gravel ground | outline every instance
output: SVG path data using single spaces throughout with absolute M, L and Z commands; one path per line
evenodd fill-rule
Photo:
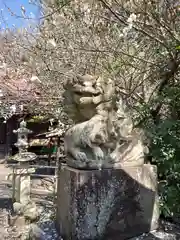
M 62 239 L 58 235 L 55 228 L 54 219 L 55 213 L 53 205 L 53 198 L 40 195 L 36 196 L 36 201 L 38 205 L 38 209 L 40 209 L 41 214 L 38 222 L 31 224 L 22 226 L 22 224 L 18 224 L 21 226 L 10 226 L 9 221 L 12 211 L 12 202 L 11 198 L 12 194 L 11 190 L 8 186 L 6 179 L 6 176 L 10 173 L 10 169 L 6 168 L 3 164 L 0 164 L 0 240 L 27 240 L 31 239 L 48 240 L 57 240 Z M 38 190 L 40 187 L 38 185 Z
M 38 208 L 41 212 L 40 219 L 35 223 L 30 224 L 22 226 L 21 224 L 20 224 L 16 226 L 10 226 L 9 223 L 9 217 L 11 210 L 11 204 L 5 204 L 5 201 L 4 206 L 1 200 L 0 217 L 0 240 L 31 240 L 29 239 L 34 240 L 36 239 L 41 240 L 59 240 L 61 239 L 58 235 L 55 228 L 54 219 L 54 210 L 52 206 L 53 205 L 48 203 L 51 201 L 44 201 L 43 204 L 39 204 Z M 2 188 L 1 184 L 0 188 Z

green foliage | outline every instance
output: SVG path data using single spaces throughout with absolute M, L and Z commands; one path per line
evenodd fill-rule
M 151 153 L 153 159 L 153 163 L 157 164 L 158 169 L 159 181 L 160 190 L 161 208 L 162 212 L 165 216 L 169 215 L 173 215 L 173 213 L 180 214 L 180 186 L 178 183 L 180 180 L 180 163 L 179 159 L 180 153 L 180 121 L 168 120 L 166 119 L 161 121 L 158 125 L 153 128 L 149 129 L 151 133 L 152 141 L 151 149 L 150 153 Z
M 167 109 L 162 110 L 160 114 L 160 119 L 157 123 L 153 123 L 152 119 L 149 118 L 149 114 L 146 119 L 148 119 L 145 124 L 145 128 L 149 137 L 151 138 L 150 154 L 152 158 L 152 163 L 157 165 L 158 169 L 159 187 L 160 200 L 161 212 L 165 217 L 180 216 L 180 122 L 178 110 L 180 109 L 180 90 L 177 86 L 173 86 L 166 89 L 161 96 L 161 100 L 166 104 Z
M 35 122 L 36 123 L 45 121 L 46 119 L 44 116 L 36 115 L 32 117 L 28 120 L 26 121 L 29 122 Z

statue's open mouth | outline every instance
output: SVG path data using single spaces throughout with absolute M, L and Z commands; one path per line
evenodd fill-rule
M 92 92 L 88 91 L 85 91 L 81 92 L 75 89 L 74 92 L 75 93 L 80 96 L 84 96 L 88 97 L 97 96 L 102 93 L 99 92 L 101 91 L 95 91 L 97 92 L 94 91 L 92 95 Z

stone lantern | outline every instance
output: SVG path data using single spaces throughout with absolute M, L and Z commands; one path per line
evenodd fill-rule
M 26 123 L 24 120 L 20 123 L 20 127 L 16 130 L 12 131 L 18 135 L 17 142 L 16 144 L 15 142 L 15 146 L 17 146 L 19 150 L 17 154 L 13 156 L 13 160 L 17 161 L 18 162 L 18 166 L 16 174 L 17 174 L 15 180 L 15 200 L 23 205 L 30 201 L 30 184 L 31 186 L 30 179 L 30 174 L 35 169 L 29 168 L 28 169 L 28 165 L 30 165 L 30 162 L 36 159 L 37 157 L 35 153 L 32 153 L 27 151 L 28 145 L 28 134 L 32 132 L 32 131 L 26 128 Z

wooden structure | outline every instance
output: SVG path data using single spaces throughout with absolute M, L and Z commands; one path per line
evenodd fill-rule
M 63 132 L 61 129 L 57 128 L 51 131 L 38 134 L 31 140 L 30 141 L 29 146 L 30 150 L 34 152 L 41 158 L 47 159 L 48 165 L 49 167 L 51 164 L 51 160 L 54 159 L 56 163 L 59 159 L 59 158 L 63 158 L 65 156 L 62 154 L 63 150 Z
M 17 130 L 19 126 L 20 122 L 21 118 L 22 120 L 22 115 L 14 115 L 6 121 L 5 123 L 3 119 L 0 120 L 0 158 L 3 159 L 7 159 L 11 156 L 17 153 L 18 150 L 16 146 L 13 145 L 17 142 L 17 138 L 16 134 L 13 133 L 13 130 Z M 36 135 L 47 131 L 49 127 L 49 121 L 42 123 L 31 123 L 31 122 L 27 124 L 28 128 L 33 131 L 32 134 L 30 134 L 29 138 L 33 139 Z

